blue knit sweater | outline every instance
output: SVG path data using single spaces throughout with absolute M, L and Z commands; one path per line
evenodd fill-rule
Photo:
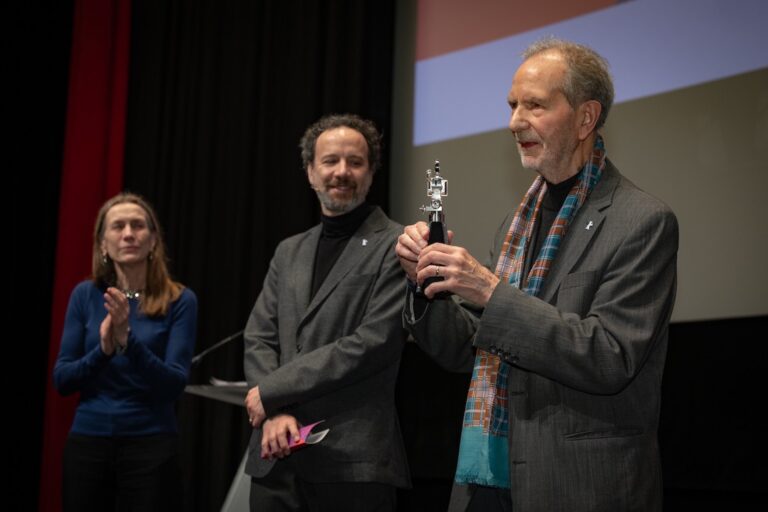
M 197 301 L 195 294 L 186 287 L 179 298 L 170 305 L 167 315 L 160 317 L 149 317 L 138 311 L 138 300 L 130 300 L 129 332 L 127 350 L 121 355 L 105 356 L 100 347 L 99 327 L 106 315 L 102 290 L 91 281 L 84 281 L 77 285 L 70 298 L 63 331 L 60 351 L 54 370 L 54 385 L 61 394 L 66 395 L 80 391 L 80 397 L 71 432 L 84 435 L 126 437 L 176 432 L 174 404 L 183 391 L 188 378 L 190 363 L 194 348 L 196 331 Z

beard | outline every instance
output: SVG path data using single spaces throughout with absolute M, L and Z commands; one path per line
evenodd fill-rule
M 353 180 L 338 180 L 324 184 L 323 188 L 313 187 L 320 202 L 325 209 L 337 215 L 346 213 L 353 210 L 365 201 L 367 193 L 367 189 L 363 191 Z M 349 190 L 340 197 L 332 194 L 331 189 L 340 186 L 349 187 Z
M 571 137 L 567 134 L 563 134 L 558 137 L 549 137 L 546 142 L 534 132 L 524 132 L 515 136 L 518 141 L 536 142 L 539 146 L 539 154 L 535 156 L 528 155 L 518 146 L 518 150 L 521 160 L 521 164 L 523 168 L 534 171 L 548 179 L 569 171 L 569 167 L 573 154 L 578 146 L 578 141 Z

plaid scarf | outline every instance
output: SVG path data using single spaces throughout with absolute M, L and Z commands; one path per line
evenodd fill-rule
M 475 484 L 504 488 L 510 488 L 508 451 L 509 433 L 508 404 L 508 379 L 511 366 L 503 362 L 497 355 L 478 349 L 465 409 L 458 464 L 455 477 L 456 483 Z M 523 268 L 529 243 L 542 200 L 547 190 L 547 183 L 540 175 L 536 178 L 518 207 L 504 241 L 495 274 L 529 295 L 537 296 L 560 246 L 569 224 L 588 195 L 600 179 L 605 159 L 605 151 L 602 138 L 598 136 L 595 143 L 592 156 L 581 171 L 552 224 L 526 280 L 523 282 Z

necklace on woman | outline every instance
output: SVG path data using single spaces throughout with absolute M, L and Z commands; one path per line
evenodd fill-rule
M 142 290 L 121 289 L 122 293 L 129 299 L 138 299 L 143 292 L 143 290 Z

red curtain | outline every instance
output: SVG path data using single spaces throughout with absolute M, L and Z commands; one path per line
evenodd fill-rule
M 70 292 L 76 284 L 90 274 L 93 223 L 99 207 L 106 199 L 122 190 L 126 99 L 127 95 L 131 6 L 130 0 L 76 0 L 74 12 L 65 140 L 62 170 L 48 368 L 48 386 L 46 395 L 39 507 L 42 512 L 61 510 L 61 466 L 63 448 L 77 402 L 75 397 L 62 398 L 53 388 L 51 374 L 58 353 L 63 322 Z

